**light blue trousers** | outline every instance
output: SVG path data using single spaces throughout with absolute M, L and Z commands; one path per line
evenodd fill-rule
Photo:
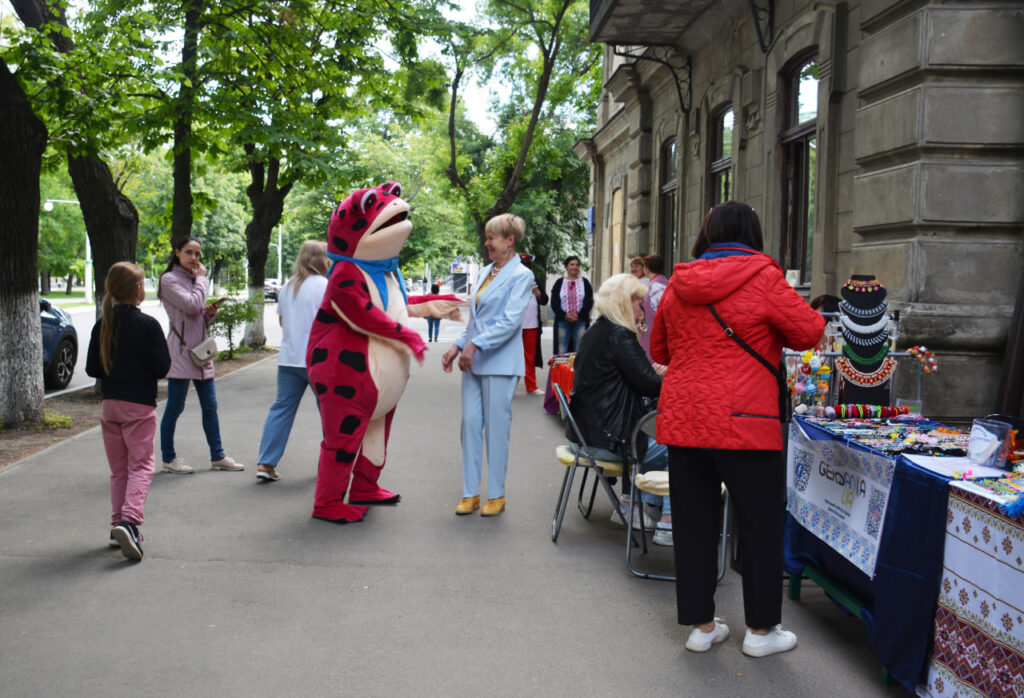
M 284 452 L 300 402 L 310 383 L 306 367 L 278 366 L 277 379 L 277 396 L 267 415 L 260 444 L 258 464 L 273 466 L 277 466 Z
M 463 466 L 463 497 L 471 497 L 479 495 L 485 440 L 488 468 L 488 498 L 493 499 L 505 496 L 505 481 L 508 457 L 512 416 L 511 404 L 519 376 L 489 375 L 480 376 L 465 371 L 462 375 L 462 411 L 463 415 L 461 435 Z

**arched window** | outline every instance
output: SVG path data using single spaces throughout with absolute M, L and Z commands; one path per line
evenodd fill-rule
M 660 183 L 659 212 L 661 247 L 661 253 L 667 268 L 671 268 L 678 241 L 677 223 L 678 197 L 678 143 L 676 138 L 671 138 L 662 145 L 660 156 Z
M 800 270 L 800 284 L 810 284 L 816 204 L 816 182 L 818 79 L 818 60 L 816 53 L 797 60 L 783 76 L 784 96 L 784 128 L 780 141 L 782 156 L 782 226 L 780 258 L 786 270 Z
M 731 105 L 726 105 L 718 110 L 716 117 L 711 121 L 710 150 L 708 177 L 710 193 L 709 203 L 710 207 L 729 200 L 733 193 L 732 180 L 734 113 Z

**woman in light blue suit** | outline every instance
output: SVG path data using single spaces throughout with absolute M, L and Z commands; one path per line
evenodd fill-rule
M 503 214 L 488 220 L 485 229 L 485 245 L 492 263 L 481 270 L 470 297 L 470 314 L 466 329 L 441 359 L 444 372 L 451 372 L 456 358 L 462 374 L 462 414 L 463 497 L 456 508 L 456 515 L 467 515 L 480 508 L 480 486 L 485 439 L 488 467 L 488 498 L 481 510 L 481 516 L 495 516 L 505 509 L 505 481 L 512 415 L 511 404 L 516 385 L 525 372 L 524 356 L 520 332 L 522 320 L 532 296 L 531 292 L 535 281 L 533 273 L 522 264 L 515 250 L 525 231 L 525 222 L 512 214 Z

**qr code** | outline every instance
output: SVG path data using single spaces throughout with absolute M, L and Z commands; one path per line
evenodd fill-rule
M 865 525 L 865 532 L 870 536 L 877 539 L 883 518 L 886 501 L 886 495 L 884 491 L 871 486 L 867 513 Z
M 806 491 L 809 478 L 811 474 L 813 465 L 809 454 L 799 451 L 796 456 L 795 461 L 794 486 L 797 491 L 802 493 Z

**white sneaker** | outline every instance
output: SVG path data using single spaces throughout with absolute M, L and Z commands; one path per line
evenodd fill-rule
M 728 638 L 730 631 L 728 627 L 721 619 L 716 617 L 714 620 L 715 628 L 710 632 L 704 632 L 696 627 L 693 628 L 685 645 L 686 649 L 693 652 L 706 652 L 715 644 L 722 642 Z
M 666 525 L 659 522 L 659 525 L 652 538 L 652 542 L 656 545 L 670 547 L 674 546 L 673 539 L 673 532 L 671 528 L 662 528 Z
M 781 625 L 777 625 L 766 635 L 757 635 L 747 629 L 741 652 L 752 657 L 762 657 L 791 650 L 797 646 L 797 636 L 792 632 L 781 629 Z
M 236 471 L 241 471 L 245 469 L 245 464 L 237 463 L 230 457 L 225 455 L 222 459 L 211 463 L 211 469 L 215 470 Z
M 655 530 L 658 520 L 648 515 L 643 505 L 641 505 L 633 509 L 632 526 L 633 530 L 641 530 L 640 517 L 642 511 L 644 526 L 648 531 Z M 619 525 L 623 524 L 617 513 L 613 511 L 611 517 L 611 521 Z M 627 501 L 621 504 L 624 516 L 628 511 L 629 505 Z
M 170 462 L 163 462 L 163 470 L 173 473 L 184 474 L 193 473 L 193 468 L 185 463 L 179 456 Z

